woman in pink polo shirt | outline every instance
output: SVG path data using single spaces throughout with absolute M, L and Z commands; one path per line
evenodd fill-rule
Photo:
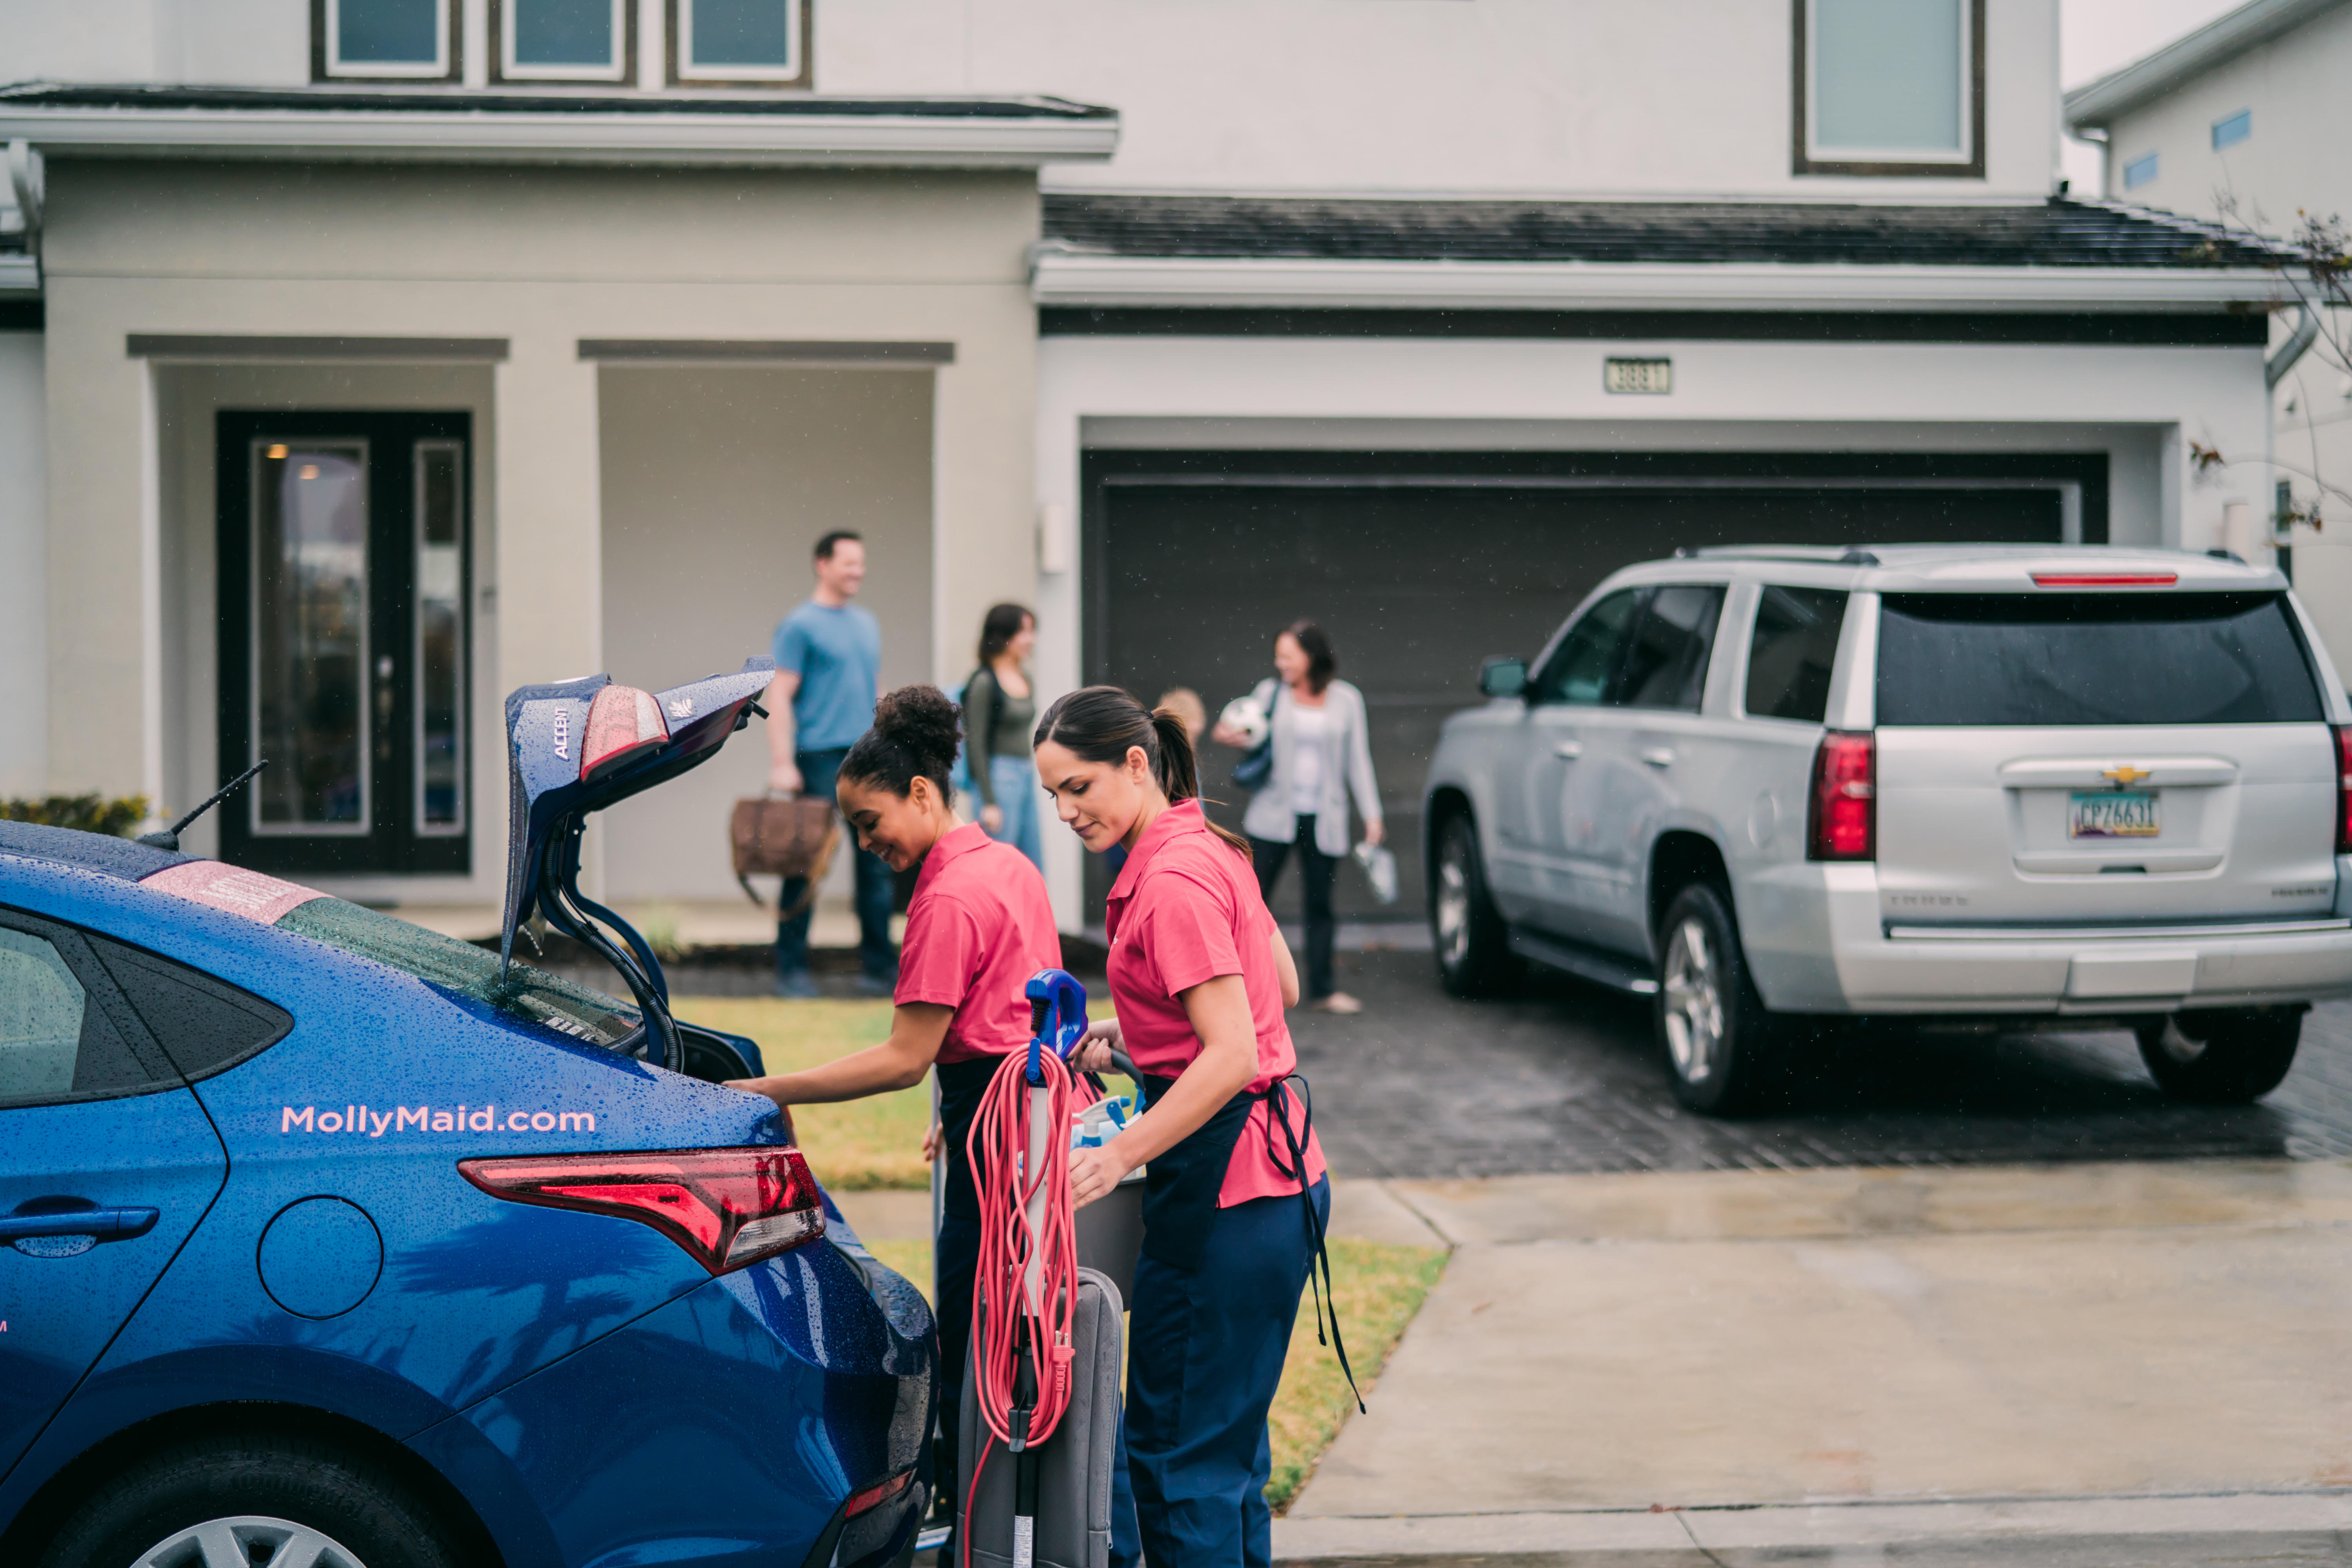
M 1031 975 L 1061 963 L 1057 929 L 1041 875 L 1023 852 L 956 818 L 948 778 L 958 750 L 960 710 L 936 688 L 918 685 L 890 692 L 877 704 L 873 727 L 852 746 L 836 774 L 836 802 L 863 846 L 898 871 L 920 865 L 903 937 L 892 1031 L 885 1042 L 810 1070 L 733 1082 L 783 1105 L 843 1101 L 911 1088 L 936 1066 L 940 1091 L 940 1128 L 949 1161 L 943 1215 L 936 1242 L 942 1475 L 954 1476 L 958 1409 L 969 1341 L 980 1234 L 977 1189 L 965 1142 L 976 1108 L 1003 1056 L 1027 1047 L 1032 1020 L 1024 988 Z M 1114 1500 L 1113 1562 L 1134 1562 L 1132 1515 Z
M 1297 1304 L 1321 1251 L 1330 1192 L 1283 1010 L 1298 999 L 1297 972 L 1251 870 L 1247 844 L 1203 817 L 1190 734 L 1174 712 L 1150 713 L 1118 688 L 1092 687 L 1056 700 L 1034 731 L 1034 761 L 1061 818 L 1097 854 L 1123 845 L 1128 854 L 1108 899 L 1108 978 L 1117 1016 L 1094 1026 L 1085 1065 L 1107 1066 L 1110 1045 L 1122 1045 L 1145 1081 L 1147 1110 L 1108 1144 L 1071 1154 L 1073 1198 L 1080 1206 L 1102 1196 L 1139 1165 L 1147 1169 L 1142 1255 L 1135 1276 L 1126 1416 L 1131 1479 L 1147 1561 L 1191 1568 L 1239 1568 L 1270 1562 L 1267 1411 L 1276 1392 Z

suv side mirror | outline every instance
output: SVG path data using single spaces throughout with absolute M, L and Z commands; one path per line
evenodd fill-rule
M 1507 698 L 1523 696 L 1528 685 L 1528 669 L 1525 660 L 1514 658 L 1491 658 L 1483 662 L 1479 677 L 1479 689 L 1484 695 L 1492 698 Z

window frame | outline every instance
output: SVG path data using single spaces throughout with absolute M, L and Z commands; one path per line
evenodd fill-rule
M 311 79 L 315 83 L 359 80 L 456 83 L 463 79 L 462 0 L 444 0 L 436 10 L 439 61 L 433 66 L 364 64 L 345 66 L 336 58 L 340 32 L 340 11 L 343 0 L 310 0 Z
M 488 0 L 488 80 L 494 84 L 585 84 L 635 86 L 638 77 L 638 6 L 634 0 L 608 0 L 613 12 L 614 62 L 609 68 L 580 66 L 525 66 L 513 63 L 515 12 L 530 0 Z
M 764 90 L 809 90 L 813 86 L 814 0 L 785 0 L 795 11 L 794 69 L 730 66 L 697 70 L 688 67 L 688 41 L 693 0 L 665 0 L 665 70 L 667 86 L 689 89 L 747 89 Z
M 1810 58 L 1814 0 L 1790 0 L 1793 25 L 1791 124 L 1792 128 L 1792 173 L 1799 175 L 1838 175 L 1880 177 L 1936 177 L 1981 179 L 1985 176 L 1986 110 L 1985 71 L 1986 0 L 1963 0 L 1962 74 L 1964 146 L 1958 154 L 1941 155 L 1891 152 L 1882 154 L 1858 149 L 1822 150 L 1812 141 L 1814 74 Z

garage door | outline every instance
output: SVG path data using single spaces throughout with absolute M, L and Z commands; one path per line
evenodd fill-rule
M 1318 621 L 1334 639 L 1341 675 L 1364 689 L 1384 814 L 1400 849 L 1417 845 L 1425 766 L 1445 716 L 1477 700 L 1476 669 L 1487 655 L 1533 655 L 1580 598 L 1612 570 L 1687 547 L 1765 542 L 2058 542 L 2066 500 L 2062 485 L 1979 479 L 1865 488 L 1850 479 L 1824 487 L 1771 479 L 1610 485 L 1524 478 L 1202 473 L 1196 453 L 1154 466 L 1144 454 L 1120 452 L 1089 465 L 1087 662 L 1090 679 L 1122 685 L 1148 700 L 1171 686 L 1191 686 L 1214 710 L 1269 673 L 1272 636 L 1300 616 Z M 1402 900 L 1382 911 L 1353 867 L 1341 869 L 1338 901 L 1344 919 L 1420 918 L 1423 888 L 1415 855 L 1403 852 Z M 1236 752 L 1208 744 L 1202 777 L 1213 816 L 1237 828 L 1246 795 L 1230 783 Z M 1088 882 L 1097 910 L 1105 887 L 1098 867 Z

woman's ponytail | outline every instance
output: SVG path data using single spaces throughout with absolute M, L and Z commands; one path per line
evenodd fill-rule
M 1050 705 L 1035 728 L 1032 748 L 1051 741 L 1087 762 L 1122 765 L 1130 747 L 1143 749 L 1153 776 L 1171 804 L 1200 798 L 1198 763 L 1187 726 L 1173 710 L 1148 710 L 1127 691 L 1111 686 L 1094 686 L 1069 692 Z M 1248 859 L 1252 854 L 1248 840 L 1213 822 L 1207 822 L 1208 829 Z

